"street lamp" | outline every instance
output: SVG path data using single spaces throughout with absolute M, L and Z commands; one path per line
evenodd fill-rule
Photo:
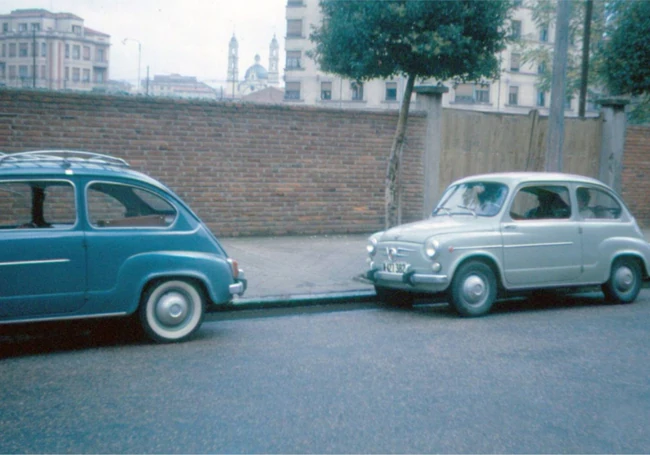
M 141 57 L 141 44 L 138 40 L 130 38 L 126 38 L 121 42 L 125 45 L 127 41 L 133 41 L 137 43 L 138 45 L 138 77 L 136 87 L 137 94 L 140 90 L 140 79 Z

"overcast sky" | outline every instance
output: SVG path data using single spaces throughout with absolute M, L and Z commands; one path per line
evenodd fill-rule
M 227 76 L 228 44 L 234 32 L 239 42 L 239 71 L 241 80 L 247 68 L 253 64 L 255 55 L 260 54 L 262 65 L 268 70 L 269 45 L 275 33 L 280 47 L 280 68 L 284 67 L 284 38 L 286 31 L 285 8 L 287 0 L 0 0 L 0 14 L 7 14 L 16 9 L 41 8 L 54 12 L 70 12 L 84 19 L 84 26 L 111 35 L 110 79 L 126 80 L 135 85 L 138 74 L 138 43 L 131 40 L 138 40 L 141 45 L 141 78 L 145 78 L 148 65 L 150 76 L 176 73 L 186 76 L 193 76 L 212 85 L 223 84 Z M 123 44 L 125 37 L 130 39 Z

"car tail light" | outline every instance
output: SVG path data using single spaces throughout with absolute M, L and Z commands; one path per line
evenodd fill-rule
M 228 258 L 227 260 L 231 267 L 232 273 L 234 279 L 237 279 L 239 275 L 239 269 L 238 264 L 236 260 L 231 258 Z

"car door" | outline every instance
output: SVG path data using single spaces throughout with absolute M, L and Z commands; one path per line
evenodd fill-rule
M 54 317 L 79 310 L 83 306 L 86 283 L 84 232 L 78 228 L 74 186 L 70 181 L 23 180 L 19 181 L 0 181 L 0 319 L 26 319 L 48 315 Z
M 554 184 L 533 184 L 523 186 L 518 189 L 502 222 L 501 231 L 503 240 L 504 276 L 509 286 L 518 287 L 530 287 L 568 283 L 580 277 L 582 266 L 581 235 L 578 223 L 571 219 L 571 208 L 568 185 Z

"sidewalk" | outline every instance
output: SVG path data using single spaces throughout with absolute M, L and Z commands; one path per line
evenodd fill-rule
M 369 234 L 347 235 L 248 237 L 226 238 L 219 239 L 229 255 L 237 260 L 240 268 L 244 270 L 248 281 L 248 288 L 242 297 L 236 297 L 233 303 L 247 307 L 301 304 L 310 303 L 315 304 L 333 301 L 349 301 L 368 300 L 375 297 L 374 287 L 358 277 L 366 271 L 366 245 Z
M 282 306 L 369 301 L 375 298 L 374 288 L 360 277 L 366 271 L 366 245 L 369 234 L 302 236 L 255 237 L 222 238 L 220 241 L 230 256 L 238 261 L 239 265 L 245 272 L 248 283 L 248 289 L 242 297 L 236 297 L 233 303 L 241 308 L 264 308 Z M 650 242 L 650 229 L 645 229 L 644 234 Z

